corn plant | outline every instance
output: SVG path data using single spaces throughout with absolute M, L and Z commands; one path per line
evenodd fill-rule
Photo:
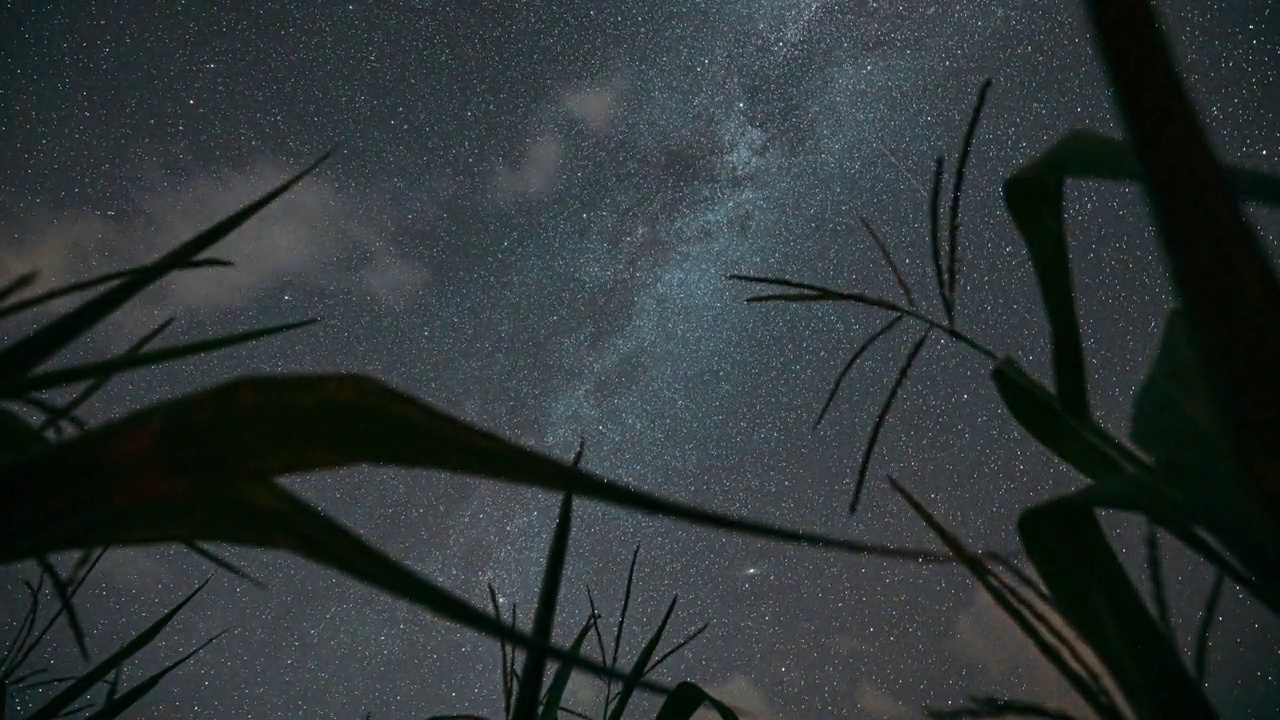
M 1212 153 L 1146 0 L 1090 0 L 1086 5 L 1124 119 L 1125 139 L 1075 129 L 1006 180 L 1004 202 L 1027 248 L 1049 323 L 1052 342 L 1053 391 L 1026 373 L 1012 357 L 996 353 L 960 330 L 957 314 L 957 239 L 964 174 L 990 81 L 984 84 L 962 143 L 943 229 L 944 159 L 937 159 L 929 208 L 932 262 L 942 320 L 922 309 L 884 242 L 864 217 L 861 222 L 885 259 L 903 296 L 899 301 L 782 278 L 736 274 L 730 278 L 772 288 L 748 302 L 847 302 L 891 313 L 888 321 L 853 352 L 817 417 L 820 423 L 846 376 L 865 353 L 905 319 L 920 327 L 872 428 L 855 481 L 850 511 L 856 511 L 880 435 L 909 370 L 934 334 L 947 337 L 991 363 L 994 389 L 1024 432 L 1090 481 L 1083 489 L 1026 509 L 1017 523 L 1023 547 L 1043 586 L 1008 561 L 972 553 L 892 477 L 890 483 L 1099 718 L 1216 718 L 1203 690 L 1208 638 L 1224 581 L 1236 583 L 1274 614 L 1280 613 L 1280 358 L 1280 284 L 1260 242 L 1238 207 L 1241 199 L 1280 204 L 1280 179 L 1262 173 L 1222 167 Z M 1178 303 L 1169 316 L 1154 363 L 1135 398 L 1129 443 L 1107 433 L 1090 411 L 1063 209 L 1064 184 L 1068 178 L 1138 182 L 1146 188 Z M 1215 578 L 1189 660 L 1173 640 L 1155 527 L 1166 531 L 1214 567 Z M 1148 521 L 1147 558 L 1154 616 L 1119 561 L 1096 517 L 1101 509 L 1137 513 Z M 959 708 L 931 711 L 939 718 L 1027 716 L 1062 718 L 1068 714 L 1033 702 L 978 695 Z M 1062 630 L 1069 627 L 1084 647 Z
M 203 255 L 320 166 L 332 150 L 272 190 L 149 263 L 35 293 L 36 272 L 23 274 L 0 285 L 0 321 L 85 296 L 89 297 L 0 348 L 0 565 L 33 559 L 61 602 L 65 619 L 83 655 L 88 655 L 68 584 L 49 558 L 61 552 L 79 551 L 83 560 L 97 547 L 176 542 L 232 574 L 248 576 L 210 549 L 210 542 L 285 550 L 333 569 L 479 632 L 625 682 L 624 674 L 501 621 L 430 579 L 420 576 L 276 483 L 285 475 L 364 464 L 392 465 L 459 473 L 600 501 L 630 510 L 666 516 L 712 528 L 851 553 L 922 562 L 951 562 L 946 553 L 889 547 L 778 527 L 677 502 L 601 477 L 500 438 L 366 376 L 352 374 L 249 376 L 137 410 L 121 418 L 91 427 L 78 412 L 112 377 L 300 330 L 315 321 L 307 320 L 158 348 L 152 345 L 173 323 L 167 320 L 112 358 L 47 368 L 62 352 L 143 291 L 176 272 L 207 272 L 231 263 Z M 73 391 L 70 400 L 58 403 L 49 391 Z

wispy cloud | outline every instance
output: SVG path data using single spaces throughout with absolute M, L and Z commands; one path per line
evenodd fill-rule
M 150 325 L 158 315 L 246 305 L 285 281 L 344 290 L 362 298 L 395 304 L 427 285 L 430 274 L 383 241 L 374 225 L 361 216 L 352 198 L 324 176 L 323 169 L 266 208 L 209 254 L 234 262 L 235 267 L 179 273 L 160 290 L 139 300 L 119 322 Z M 233 170 L 215 173 L 190 172 L 183 177 L 157 172 L 138 180 L 127 208 L 104 215 L 81 208 L 20 207 L 0 226 L 0 279 L 30 270 L 39 270 L 41 288 L 149 261 L 267 191 L 298 169 L 274 158 L 258 157 Z

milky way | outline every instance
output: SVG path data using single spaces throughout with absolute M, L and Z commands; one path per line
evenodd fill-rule
M 856 220 L 865 214 L 881 229 L 923 302 L 932 301 L 926 240 L 929 175 L 936 154 L 954 155 L 981 81 L 996 80 L 970 167 L 961 238 L 960 325 L 1046 377 L 1048 342 L 1025 255 L 1000 201 L 1000 181 L 1071 127 L 1116 128 L 1077 3 L 798 0 L 625 3 L 434 2 L 260 3 L 238 15 L 193 3 L 2 11 L 0 277 L 40 266 L 48 283 L 146 259 L 273 184 L 336 142 L 337 156 L 225 247 L 240 268 L 185 278 L 116 319 L 84 353 L 108 353 L 170 314 L 179 316 L 174 338 L 319 315 L 324 323 L 301 334 L 116 382 L 89 416 L 101 420 L 147 400 L 247 372 L 366 371 L 481 425 L 563 458 L 584 438 L 591 470 L 672 497 L 779 524 L 895 544 L 930 545 L 929 535 L 882 481 L 891 472 L 974 546 L 1012 548 L 1017 509 L 1077 485 L 1072 474 L 1028 442 L 998 405 L 980 357 L 936 340 L 914 371 L 886 428 L 860 513 L 846 513 L 862 443 L 914 331 L 899 329 L 853 373 L 820 431 L 809 430 L 833 377 L 856 345 L 886 319 L 867 309 L 743 305 L 750 288 L 724 280 L 727 273 L 780 275 L 893 297 L 898 288 Z M 609 615 L 616 611 L 633 546 L 641 545 L 627 651 L 634 652 L 672 594 L 680 594 L 672 638 L 712 620 L 709 632 L 661 670 L 662 680 L 692 679 L 768 717 L 900 717 L 971 694 L 1006 693 L 1072 705 L 1070 695 L 956 568 L 928 568 L 768 544 L 580 502 L 557 634 L 567 637 L 586 615 L 585 583 Z M 500 713 L 497 646 L 298 559 L 231 548 L 226 553 L 270 585 L 264 592 L 222 575 L 130 673 L 136 680 L 226 626 L 236 629 L 166 681 L 141 717 L 417 717 L 446 712 Z M 406 563 L 480 604 L 490 582 L 527 617 L 534 603 L 557 499 L 465 478 L 365 468 L 288 480 L 290 486 Z M 1130 189 L 1091 185 L 1072 192 L 1073 242 L 1096 409 L 1119 434 L 1170 301 L 1140 197 Z M 1165 3 L 1189 80 L 1226 159 L 1275 171 L 1280 137 L 1280 16 L 1263 0 Z M 105 653 L 191 589 L 211 568 L 186 553 L 146 549 L 111 552 L 83 607 L 95 654 Z M 1261 716 L 1279 704 L 1280 631 L 1232 589 L 1221 608 L 1210 693 L 1232 717 Z M 1190 633 L 1210 572 L 1176 551 L 1169 559 L 1180 628 Z M 19 617 L 26 566 L 5 569 L 0 621 Z M 58 637 L 50 662 L 74 668 L 72 645 Z M 1120 546 L 1137 548 L 1135 529 L 1116 523 Z

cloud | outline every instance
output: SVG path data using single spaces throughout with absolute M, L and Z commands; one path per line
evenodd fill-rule
M 743 720 L 784 720 L 783 714 L 775 708 L 762 689 L 742 674 L 735 674 L 725 682 L 718 685 L 703 688 L 712 696 L 732 707 Z M 719 720 L 719 715 L 709 708 L 705 706 L 694 716 L 694 720 Z
M 503 167 L 498 169 L 497 180 L 497 190 L 503 195 L 543 195 L 555 187 L 561 157 L 561 140 L 558 134 L 548 131 L 531 140 L 519 165 L 514 168 Z
M 615 74 L 581 85 L 561 90 L 542 105 L 540 117 L 534 124 L 537 129 L 530 138 L 517 164 L 499 167 L 495 173 L 494 186 L 499 198 L 507 201 L 523 197 L 545 195 L 555 188 L 563 163 L 566 113 L 575 121 L 583 124 L 596 133 L 604 133 L 612 129 L 619 107 L 621 95 L 625 85 L 622 75 Z
M 897 720 L 916 717 L 918 713 L 913 713 L 901 702 L 883 690 L 864 679 L 855 690 L 854 697 L 859 707 L 878 720 Z
M 429 274 L 382 242 L 376 229 L 360 215 L 355 202 L 324 176 L 322 168 L 270 205 L 205 255 L 233 261 L 234 267 L 177 273 L 157 291 L 129 306 L 120 321 L 130 326 L 150 326 L 161 316 L 196 309 L 212 309 L 246 305 L 285 281 L 346 290 L 363 297 L 396 304 L 425 285 Z M 128 205 L 119 212 L 97 213 L 81 208 L 21 207 L 0 225 L 0 279 L 30 270 L 41 271 L 39 287 L 48 287 L 149 261 L 273 188 L 296 171 L 298 167 L 260 155 L 234 170 L 201 174 L 151 173 L 135 183 Z
M 564 92 L 562 101 L 565 107 L 586 126 L 598 133 L 603 133 L 611 129 L 625 84 L 621 75 L 614 75 L 606 79 L 598 81 L 586 87 L 570 89 Z
M 995 603 L 981 589 L 976 589 L 972 603 L 959 614 L 954 625 L 956 654 L 986 670 L 989 687 L 972 687 L 973 694 L 1008 692 L 1022 694 L 1019 699 L 1033 700 L 1075 714 L 1087 715 L 1088 708 L 1034 645 Z M 1072 631 L 1059 623 L 1058 627 L 1094 666 L 1098 667 L 1097 661 Z M 1008 686 L 1008 678 L 1021 675 L 1025 689 Z M 1047 616 L 1056 616 L 1050 609 L 1040 607 Z

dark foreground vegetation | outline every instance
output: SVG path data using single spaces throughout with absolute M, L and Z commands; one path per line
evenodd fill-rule
M 1216 718 L 1204 689 L 1209 634 L 1224 584 L 1235 584 L 1273 614 L 1280 610 L 1280 285 L 1261 242 L 1240 208 L 1243 200 L 1280 204 L 1280 179 L 1221 166 L 1210 149 L 1147 0 L 1088 0 L 1089 18 L 1123 119 L 1124 139 L 1072 129 L 1004 182 L 1005 203 L 1031 258 L 1052 335 L 1052 388 L 1025 373 L 1016 361 L 967 335 L 958 324 L 956 257 L 964 173 L 990 83 L 984 85 L 946 190 L 946 161 L 938 158 L 930 207 L 935 288 L 918 293 L 902 278 L 890 247 L 863 221 L 902 291 L 896 300 L 784 278 L 732 275 L 765 290 L 749 302 L 848 302 L 888 311 L 889 321 L 853 353 L 830 397 L 867 349 L 901 325 L 919 330 L 872 428 L 852 495 L 851 512 L 857 507 L 877 443 L 909 370 L 933 339 L 951 340 L 991 368 L 991 381 L 1009 413 L 1033 440 L 1076 470 L 1086 482 L 1078 490 L 1025 509 L 1017 525 L 1029 571 L 1010 558 L 971 550 L 892 477 L 890 484 L 939 539 L 945 551 L 883 547 L 772 526 L 663 499 L 583 470 L 583 449 L 569 463 L 521 448 L 365 376 L 252 376 L 147 407 L 102 426 L 88 427 L 76 413 L 113 376 L 299 329 L 303 322 L 155 349 L 164 323 L 116 358 L 49 369 L 48 363 L 143 290 L 176 272 L 201 271 L 227 263 L 204 254 L 311 172 L 327 154 L 268 194 L 147 265 L 32 295 L 33 274 L 10 279 L 0 288 L 0 321 L 68 298 L 89 297 L 0 351 L 0 563 L 34 561 L 40 576 L 28 586 L 31 605 L 0 656 L 0 713 L 34 687 L 55 688 L 52 698 L 23 714 L 32 720 L 65 717 L 114 718 L 124 713 L 205 645 L 137 684 L 122 688 L 121 668 L 162 632 L 202 585 L 118 650 L 74 677 L 54 677 L 30 661 L 54 624 L 65 621 L 86 662 L 90 661 L 73 600 L 109 546 L 177 542 L 237 576 L 209 542 L 288 550 L 500 641 L 503 714 L 514 720 L 585 715 L 561 702 L 574 668 L 605 681 L 602 720 L 619 720 L 637 690 L 663 694 L 659 720 L 686 720 L 703 706 L 729 720 L 738 713 L 688 681 L 668 687 L 649 675 L 700 632 L 662 650 L 673 602 L 629 667 L 617 658 L 627 611 L 625 601 L 609 653 L 595 604 L 567 647 L 552 640 L 575 500 L 593 500 L 759 537 L 911 562 L 955 562 L 969 572 L 1099 718 Z M 521 628 L 512 609 L 476 607 L 363 541 L 277 484 L 282 475 L 371 463 L 466 473 L 559 493 L 563 499 L 531 625 Z M 1091 414 L 1062 205 L 1067 179 L 1136 181 L 1146 190 L 1176 297 L 1153 365 L 1133 401 L 1132 431 L 1126 440 L 1109 435 Z M 1179 647 L 1172 631 L 1157 528 L 1205 560 L 1216 574 L 1193 648 Z M 1102 510 L 1139 515 L 1148 525 L 1148 596 L 1123 568 L 1097 518 Z M 939 718 L 1070 717 L 1035 701 L 976 694 L 963 703 L 927 712 Z

